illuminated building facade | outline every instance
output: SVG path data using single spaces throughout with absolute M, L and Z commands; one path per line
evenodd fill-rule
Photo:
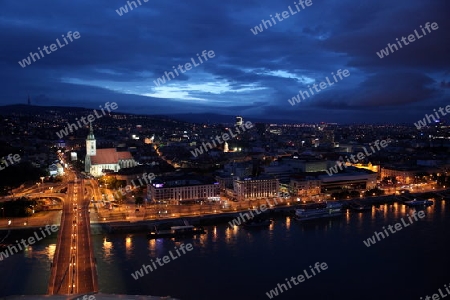
M 279 190 L 279 180 L 268 176 L 263 177 L 239 179 L 234 181 L 234 189 L 237 200 L 241 201 L 245 200 L 265 198 L 272 197 L 277 197 Z
M 219 195 L 219 183 L 211 180 L 187 178 L 159 178 L 147 187 L 149 201 L 154 202 L 166 201 L 171 202 L 179 201 L 180 204 L 184 201 L 204 201 L 217 198 Z

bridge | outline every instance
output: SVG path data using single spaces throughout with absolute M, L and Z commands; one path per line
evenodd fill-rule
M 90 231 L 90 223 L 88 210 L 89 204 L 89 199 L 84 199 L 84 181 L 77 179 L 76 174 L 70 173 L 66 201 L 64 201 L 60 227 L 56 249 L 52 265 L 48 288 L 48 295 L 72 295 L 94 293 L 98 292 L 98 285 L 96 265 L 93 253 Z
M 27 195 L 34 198 L 39 197 L 45 198 L 52 197 L 58 198 L 63 202 L 63 207 L 58 235 L 56 248 L 51 268 L 51 272 L 48 285 L 47 295 L 25 295 L 9 296 L 5 299 L 94 299 L 98 300 L 105 299 L 133 299 L 137 300 L 141 299 L 154 300 L 178 300 L 169 296 L 165 297 L 156 297 L 144 295 L 112 295 L 99 293 L 96 263 L 93 250 L 90 228 L 90 217 L 89 210 L 90 198 L 93 197 L 97 200 L 101 199 L 101 194 L 98 187 L 98 183 L 94 180 L 89 180 L 93 190 L 92 195 L 88 192 L 89 198 L 85 194 L 85 181 L 82 179 L 78 179 L 76 173 L 68 173 L 68 188 L 66 194 L 54 193 L 45 194 L 41 193 L 28 193 Z M 92 189 L 88 186 L 87 190 Z

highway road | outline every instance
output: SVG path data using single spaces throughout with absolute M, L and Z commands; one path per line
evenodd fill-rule
M 73 294 L 92 293 L 98 291 L 97 274 L 90 233 L 90 223 L 88 209 L 90 200 L 84 198 L 84 184 L 82 179 L 78 179 L 74 173 L 69 174 L 69 182 L 66 201 L 64 203 L 63 210 L 55 255 L 53 261 L 49 283 L 48 294 L 52 295 L 61 294 L 66 295 Z

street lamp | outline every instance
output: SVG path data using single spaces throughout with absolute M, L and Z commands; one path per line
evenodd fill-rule
M 42 176 L 41 175 L 40 179 L 43 186 L 43 180 L 46 178 Z

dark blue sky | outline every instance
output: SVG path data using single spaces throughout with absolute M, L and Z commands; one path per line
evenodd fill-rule
M 1 104 L 25 103 L 28 92 L 34 103 L 40 105 L 82 106 L 95 108 L 107 101 L 116 101 L 121 112 L 160 114 L 209 112 L 263 118 L 272 118 L 303 122 L 414 122 L 436 108 L 450 104 L 450 2 L 446 0 L 372 0 L 368 1 L 344 0 L 312 0 L 312 5 L 256 35 L 249 30 L 274 15 L 295 7 L 294 1 L 274 1 L 150 0 L 119 17 L 116 10 L 128 3 L 122 0 L 79 0 L 75 1 L 33 0 L 2 0 L 1 4 L 0 25 Z M 338 69 L 348 69 L 351 75 L 293 107 L 286 101 L 314 82 L 319 83 Z M 185 64 L 204 50 L 214 50 L 215 57 L 159 87 L 152 82 L 179 64 Z M 49 46 L 69 31 L 79 31 L 81 38 L 23 68 L 17 63 L 45 45 Z M 397 39 L 412 34 L 427 22 L 436 22 L 440 28 L 381 59 L 376 53 Z

